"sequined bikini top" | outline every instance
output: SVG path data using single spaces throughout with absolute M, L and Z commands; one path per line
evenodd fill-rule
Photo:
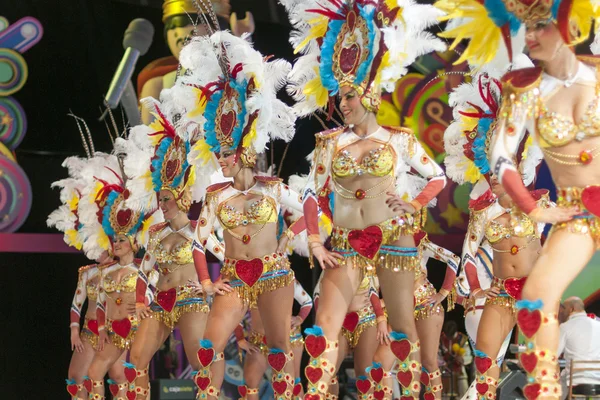
M 497 243 L 504 239 L 508 239 L 512 237 L 517 237 L 521 238 L 530 236 L 536 233 L 535 224 L 526 214 L 519 212 L 513 212 L 510 216 L 510 226 L 504 225 L 497 221 L 497 218 L 507 213 L 506 212 L 488 222 L 485 228 L 485 236 L 490 243 L 493 244 Z
M 148 251 L 153 255 L 159 264 L 169 264 L 184 265 L 193 263 L 192 241 L 193 235 L 193 231 L 190 225 L 186 225 L 185 230 L 180 232 L 178 231 L 186 240 L 177 244 L 168 250 L 163 247 L 162 240 L 171 233 L 175 233 L 168 225 L 168 223 L 162 223 L 151 227 L 149 237 Z
M 394 169 L 394 152 L 389 144 L 383 144 L 378 147 L 370 151 L 360 162 L 346 150 L 340 150 L 334 155 L 332 163 L 332 171 L 335 177 L 345 178 L 346 177 L 352 177 L 366 173 L 375 176 L 382 177 L 391 174 Z
M 227 229 L 233 229 L 241 225 L 245 226 L 249 224 L 258 224 L 260 225 L 277 221 L 277 205 L 273 198 L 265 196 L 257 200 L 251 204 L 247 212 L 240 212 L 234 207 L 221 202 L 218 208 L 217 215 L 223 226 Z
M 106 275 L 104 278 L 103 284 L 105 292 L 109 293 L 114 292 L 126 292 L 130 293 L 136 291 L 136 285 L 138 277 L 138 271 L 132 271 L 121 278 L 120 282 L 115 282 L 113 278 L 109 275 Z

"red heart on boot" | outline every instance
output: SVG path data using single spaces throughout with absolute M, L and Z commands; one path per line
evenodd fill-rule
M 380 367 L 378 368 L 371 368 L 369 372 L 369 375 L 371 378 L 375 383 L 379 383 L 382 381 L 384 373 L 382 368 Z
M 319 381 L 322 377 L 323 376 L 323 372 L 322 368 L 318 367 L 316 368 L 309 366 L 308 365 L 305 369 L 305 373 L 306 377 L 311 383 L 315 383 Z
M 589 212 L 596 216 L 600 216 L 600 186 L 589 186 L 584 189 L 581 194 L 581 199 L 582 203 Z
M 509 278 L 504 281 L 504 286 L 506 293 L 514 299 L 521 300 L 522 296 L 522 290 L 527 278 L 526 276 L 521 278 Z
M 305 339 L 305 346 L 307 351 L 312 358 L 318 358 L 325 351 L 326 347 L 326 339 L 324 336 L 308 335 Z
M 486 383 L 477 383 L 476 385 L 476 389 L 479 394 L 483 395 L 488 391 L 489 387 L 490 386 Z
M 343 327 L 347 330 L 351 332 L 354 332 L 359 322 L 359 316 L 357 312 L 351 312 L 347 314 L 346 315 L 346 316 L 343 323 Z
M 275 381 L 277 382 L 272 382 L 272 386 L 275 393 L 279 395 L 283 394 L 286 391 L 287 387 L 287 383 L 284 381 Z
M 67 386 L 67 390 L 71 397 L 75 397 L 77 394 L 79 390 L 78 385 L 76 384 L 68 384 Z
M 302 386 L 301 383 L 299 383 L 295 385 L 293 389 L 293 396 L 297 397 L 298 396 L 299 396 L 302 390 Z
M 415 400 L 413 396 L 402 396 L 401 395 L 400 400 Z
M 159 292 L 157 296 L 156 301 L 166 312 L 171 312 L 175 305 L 177 297 L 177 293 L 176 288 L 171 288 L 170 290 L 164 291 Z
M 84 388 L 88 393 L 92 391 L 93 386 L 92 381 L 91 379 L 85 379 L 83 382 L 83 386 Z
M 524 369 L 529 373 L 533 372 L 537 364 L 538 360 L 538 358 L 536 354 L 532 352 L 533 353 L 521 353 L 519 356 L 520 361 Z
M 537 383 L 532 383 L 534 384 L 529 384 L 524 387 L 523 392 L 527 400 L 535 400 L 540 394 L 541 385 Z
M 284 353 L 270 353 L 268 356 L 268 362 L 269 364 L 275 371 L 280 372 L 284 367 L 286 363 L 286 358 Z
M 121 337 L 125 339 L 126 339 L 131 329 L 131 321 L 127 318 L 125 318 L 120 320 L 114 321 L 112 323 L 112 328 L 115 333 Z
M 247 387 L 244 385 L 240 385 L 242 386 L 238 386 L 238 391 L 239 395 L 243 398 L 245 398 L 247 394 Z
M 195 378 L 195 382 L 198 387 L 201 391 L 205 391 L 208 387 L 211 381 L 210 378 L 201 376 L 198 373 Z M 245 386 L 240 386 L 239 388 L 238 386 L 238 392 L 242 387 L 245 388 Z
M 407 359 L 411 351 L 411 345 L 408 339 L 403 339 L 391 342 L 390 347 L 395 356 L 401 361 L 403 361 Z
M 348 242 L 353 249 L 359 254 L 366 258 L 373 259 L 377 254 L 382 243 L 383 236 L 382 229 L 378 226 L 370 226 L 362 230 L 352 230 L 348 235 Z
M 382 390 L 376 390 L 375 392 L 374 390 L 373 397 L 377 400 L 382 400 L 385 396 L 385 392 Z
M 137 398 L 135 391 L 127 391 L 126 394 L 127 399 L 130 400 L 136 400 L 136 396 Z
M 531 338 L 539 329 L 541 325 L 542 318 L 541 313 L 539 310 L 530 311 L 524 308 L 518 311 L 517 316 L 518 325 L 522 332 L 526 337 Z
M 94 319 L 90 320 L 88 320 L 87 325 L 88 329 L 93 333 L 96 335 L 99 335 L 98 326 L 98 321 Z
M 119 391 L 119 389 L 118 385 L 113 383 L 109 385 L 109 389 L 113 397 L 116 397 Z
M 210 348 L 204 348 L 202 347 L 198 350 L 197 355 L 198 359 L 200 363 L 203 367 L 208 367 L 206 366 L 210 365 L 213 360 L 215 353 L 214 349 Z
M 304 397 L 305 400 L 322 400 L 321 396 L 317 394 L 318 395 L 312 394 L 306 394 Z
M 125 367 L 124 370 L 124 374 L 128 382 L 129 383 L 133 383 L 135 380 L 137 376 L 137 373 L 135 368 Z
M 429 374 L 424 371 L 421 372 L 420 381 L 423 385 L 428 386 L 430 382 Z
M 264 267 L 263 263 L 261 259 L 257 258 L 249 261 L 243 260 L 238 260 L 235 264 L 235 271 L 239 279 L 247 285 L 251 287 L 258 281 L 261 276 L 263 272 Z
M 412 372 L 410 371 L 398 371 L 396 376 L 399 383 L 405 388 L 409 388 L 413 378 Z
M 435 400 L 435 395 L 433 393 L 429 393 L 429 392 L 424 394 L 424 400 Z
M 492 364 L 492 360 L 488 357 L 475 357 L 475 364 L 476 368 L 479 373 L 484 374 L 491 368 Z
M 370 390 L 371 386 L 370 380 L 366 379 L 357 379 L 356 382 L 356 387 L 358 391 L 362 394 L 366 394 Z

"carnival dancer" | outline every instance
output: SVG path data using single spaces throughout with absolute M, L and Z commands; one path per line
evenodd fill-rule
M 249 308 L 257 307 L 264 327 L 269 349 L 268 362 L 273 369 L 272 384 L 277 398 L 291 398 L 294 384 L 294 366 L 289 337 L 290 333 L 294 275 L 284 250 L 277 242 L 277 220 L 281 205 L 301 210 L 300 198 L 277 178 L 254 175 L 253 171 L 258 153 L 263 152 L 269 139 L 291 140 L 294 132 L 294 117 L 290 108 L 276 98 L 276 93 L 285 82 L 291 65 L 282 60 L 268 61 L 245 40 L 235 37 L 227 32 L 216 32 L 207 38 L 196 37 L 181 53 L 182 65 L 190 72 L 184 78 L 197 98 L 197 108 L 187 115 L 196 117 L 204 138 L 195 145 L 196 156 L 194 162 L 208 167 L 218 156 L 218 165 L 224 176 L 234 180 L 213 185 L 208 188 L 198 223 L 194 245 L 194 259 L 197 269 L 206 270 L 205 246 L 216 220 L 224 228 L 225 261 L 221 271 L 221 279 L 213 285 L 207 273 L 200 278 L 205 291 L 216 294 L 208 320 L 208 325 L 198 355 L 200 367 L 195 379 L 199 387 L 199 398 L 217 398 L 224 374 L 223 350 L 228 339 Z M 304 229 L 303 218 L 285 232 L 289 238 Z M 189 57 L 185 52 L 189 47 Z
M 91 388 L 87 376 L 87 372 L 92 361 L 98 344 L 98 324 L 96 318 L 96 301 L 98 292 L 99 276 L 99 266 L 113 262 L 107 251 L 103 253 L 96 259 L 97 263 L 79 267 L 78 280 L 70 311 L 71 347 L 73 353 L 69 367 L 67 383 L 67 390 L 73 400 L 80 399 L 87 399 Z M 48 227 L 55 227 L 64 233 L 64 240 L 66 244 L 79 250 L 83 249 L 79 233 L 80 227 L 78 213 L 78 207 L 85 184 L 80 174 L 84 166 L 92 157 L 87 140 L 81 131 L 87 158 L 69 157 L 63 162 L 63 166 L 67 168 L 70 177 L 53 183 L 51 187 L 60 187 L 61 206 L 50 214 L 47 221 Z M 110 379 L 115 382 L 125 383 L 122 360 L 117 360 L 108 371 Z M 84 318 L 84 325 L 80 328 L 81 314 L 86 300 L 88 301 L 87 309 Z
M 494 138 L 494 130 L 499 108 L 500 82 L 486 74 L 477 74 L 471 84 L 465 84 L 451 100 L 455 110 L 455 120 L 446 132 L 449 152 L 461 151 L 463 158 L 456 157 L 446 162 L 460 161 L 465 168 L 475 167 L 469 174 L 459 175 L 461 184 L 465 176 L 473 180 L 486 179 L 491 188 L 469 204 L 470 222 L 463 250 L 463 264 L 471 292 L 470 300 L 486 298 L 484 307 L 477 333 L 475 356 L 476 378 L 476 388 L 479 398 L 491 399 L 495 397 L 500 372 L 497 357 L 503 343 L 516 324 L 515 302 L 520 300 L 521 290 L 541 248 L 540 240 L 544 224 L 537 224 L 512 203 L 490 169 L 489 160 L 490 143 Z M 478 278 L 476 258 L 478 250 L 484 238 L 490 243 L 493 250 L 493 280 L 490 289 L 482 290 Z M 529 141 L 523 144 L 523 156 L 518 157 L 521 174 L 527 185 L 532 183 L 540 157 L 540 149 Z M 549 207 L 547 190 L 533 191 L 540 207 Z M 453 165 L 455 171 L 460 169 L 461 165 Z
M 283 1 L 295 30 L 290 38 L 295 50 L 303 54 L 297 61 L 290 77 L 289 91 L 297 102 L 295 107 L 301 115 L 307 115 L 319 109 L 335 110 L 335 96 L 339 96 L 341 112 L 346 127 L 317 134 L 313 166 L 303 198 L 311 253 L 325 270 L 322 281 L 321 296 L 315 327 L 306 331 L 306 348 L 311 358 L 306 371 L 309 382 L 305 399 L 324 399 L 335 370 L 339 344 L 338 339 L 349 306 L 365 275 L 377 275 L 388 307 L 389 320 L 394 332 L 392 347 L 406 349 L 397 353 L 397 366 L 389 365 L 373 370 L 379 387 L 383 372 L 409 374 L 411 379 L 402 379 L 404 395 L 417 396 L 420 390 L 419 378 L 421 370 L 418 339 L 414 322 L 412 300 L 415 272 L 419 267 L 418 252 L 412 236 L 422 225 L 423 209 L 445 186 L 444 172 L 425 152 L 412 132 L 405 128 L 386 128 L 378 125 L 376 119 L 382 88 L 390 88 L 417 56 L 433 50 L 444 50 L 443 44 L 422 30 L 435 23 L 440 13 L 428 5 L 418 5 L 410 1 L 289 1 Z M 334 226 L 331 241 L 333 252 L 326 250 L 318 232 L 318 196 L 327 190 L 335 192 Z M 396 186 L 402 193 L 407 171 L 412 168 L 429 181 L 417 198 L 405 201 L 395 194 Z M 377 390 L 391 396 L 391 388 L 381 386 Z
M 244 363 L 244 384 L 238 388 L 241 398 L 249 399 L 258 399 L 259 385 L 264 374 L 268 367 L 267 359 L 269 352 L 262 322 L 258 308 L 250 309 L 250 330 L 247 337 L 241 324 L 236 328 L 235 333 L 239 349 L 246 352 Z M 303 390 L 300 380 L 300 366 L 304 345 L 304 339 L 301 333 L 301 326 L 313 307 L 313 300 L 298 281 L 294 279 L 294 299 L 300 306 L 298 314 L 292 317 L 291 322 L 290 343 L 294 357 L 294 382 L 293 395 L 294 399 L 303 397 Z

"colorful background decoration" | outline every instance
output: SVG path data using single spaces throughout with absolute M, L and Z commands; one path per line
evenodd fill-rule
M 25 136 L 27 129 L 27 121 L 25 113 L 18 101 L 11 96 L 20 90 L 26 83 L 28 76 L 28 69 L 27 64 L 22 54 L 41 40 L 43 33 L 42 26 L 38 20 L 32 17 L 25 17 L 10 25 L 5 17 L 0 17 L 0 232 L 15 232 L 25 221 L 30 212 L 32 201 L 32 191 L 30 182 L 22 168 L 18 165 L 14 152 Z

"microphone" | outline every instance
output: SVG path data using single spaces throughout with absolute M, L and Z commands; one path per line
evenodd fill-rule
M 105 97 L 105 104 L 112 109 L 117 107 L 128 85 L 132 88 L 130 81 L 137 61 L 140 55 L 144 55 L 148 50 L 153 40 L 154 28 L 152 24 L 146 19 L 138 18 L 131 21 L 124 34 L 123 45 L 125 52 L 111 82 L 109 89 Z M 137 111 L 137 103 L 135 107 Z

